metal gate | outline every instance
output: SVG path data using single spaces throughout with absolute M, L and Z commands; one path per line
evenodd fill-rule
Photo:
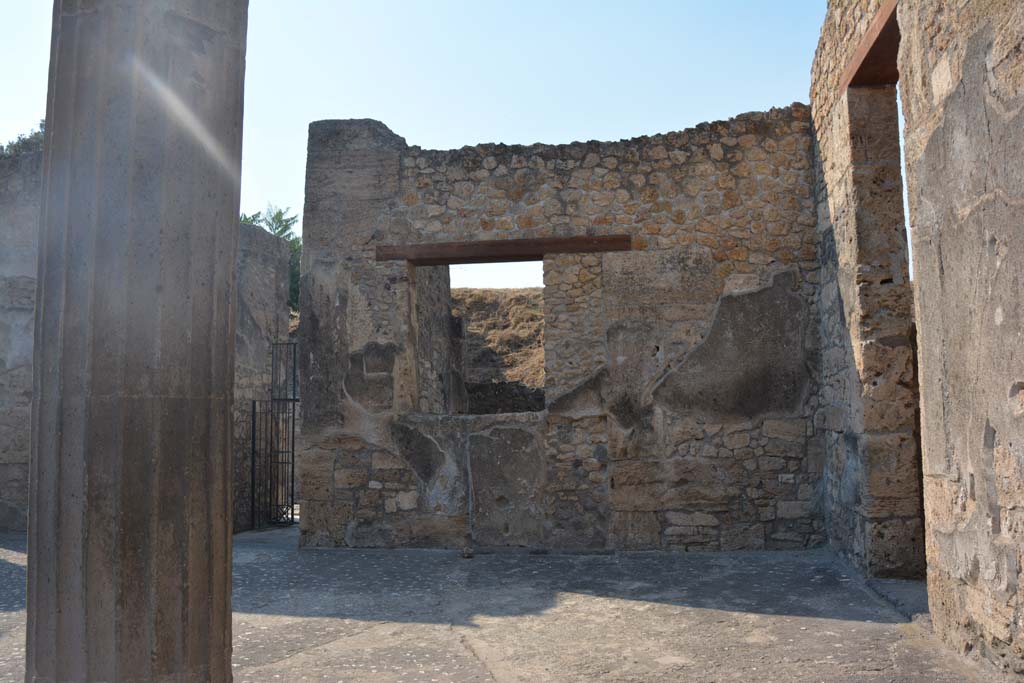
M 251 528 L 255 529 L 273 525 L 294 523 L 296 519 L 295 490 L 295 432 L 298 398 L 297 373 L 297 344 L 289 342 L 272 344 L 270 399 L 252 401 L 251 446 Z

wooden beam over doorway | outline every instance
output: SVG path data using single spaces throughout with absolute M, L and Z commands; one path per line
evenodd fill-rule
M 885 0 L 882 4 L 845 69 L 840 80 L 840 92 L 844 92 L 850 86 L 861 86 L 891 85 L 898 82 L 899 76 L 897 63 L 900 40 L 900 33 L 897 17 L 897 8 L 898 0 Z
M 618 235 L 538 238 L 498 240 L 483 240 L 405 245 L 376 246 L 376 261 L 405 260 L 414 265 L 441 265 L 542 260 L 546 254 L 628 251 L 632 249 L 632 241 L 629 235 Z

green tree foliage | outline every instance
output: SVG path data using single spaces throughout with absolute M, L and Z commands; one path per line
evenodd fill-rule
M 253 214 L 248 214 L 242 213 L 240 217 L 240 223 L 262 227 L 262 212 L 257 212 Z
M 300 270 L 302 246 L 302 241 L 301 237 L 293 235 L 288 241 L 290 253 L 289 258 L 289 306 L 294 310 L 298 310 L 299 304 L 300 276 Z
M 44 136 L 45 120 L 41 120 L 38 129 L 26 134 L 19 135 L 17 139 L 9 142 L 5 145 L 0 144 L 0 158 L 9 158 L 42 150 Z
M 239 222 L 259 226 L 288 242 L 289 250 L 289 291 L 288 302 L 293 311 L 298 309 L 302 240 L 300 236 L 294 234 L 293 230 L 298 221 L 298 215 L 289 215 L 290 208 L 281 209 L 269 203 L 265 211 L 252 214 L 241 214 Z
M 291 233 L 298 220 L 298 216 L 288 216 L 289 208 L 281 209 L 268 204 L 267 210 L 263 213 L 263 227 L 273 234 L 290 241 L 293 239 L 301 239 Z

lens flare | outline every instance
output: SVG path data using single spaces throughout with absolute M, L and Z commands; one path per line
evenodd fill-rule
M 236 185 L 240 185 L 240 160 L 231 155 L 213 135 L 185 102 L 146 64 L 137 57 L 132 58 L 134 72 L 148 88 L 149 92 L 160 104 L 175 122 L 193 138 L 206 152 L 215 163 L 220 166 Z

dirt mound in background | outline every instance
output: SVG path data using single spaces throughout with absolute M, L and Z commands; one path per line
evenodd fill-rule
M 452 290 L 452 314 L 463 319 L 464 331 L 463 353 L 465 360 L 467 383 L 517 382 L 532 388 L 544 388 L 543 319 L 543 288 L 503 289 L 480 289 L 456 288 Z

